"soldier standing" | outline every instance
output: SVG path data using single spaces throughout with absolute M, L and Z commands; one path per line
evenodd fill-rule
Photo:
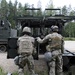
M 33 52 L 36 53 L 36 50 L 34 46 L 35 40 L 34 38 L 30 36 L 31 34 L 31 29 L 28 27 L 24 27 L 23 32 L 24 35 L 18 38 L 18 48 L 19 46 L 18 50 L 19 58 L 19 63 L 18 61 L 19 65 L 18 63 L 19 67 L 19 72 L 18 70 L 19 75 L 24 75 L 24 68 L 27 63 L 27 65 L 30 72 L 30 75 L 35 75 L 34 68 L 34 61 L 32 55 Z
M 42 39 L 38 37 L 37 40 L 39 43 L 43 43 L 49 40 L 50 43 L 49 43 L 47 47 L 46 47 L 48 52 L 51 52 L 52 58 L 51 56 L 51 60 L 48 62 L 49 68 L 50 66 L 49 75 L 62 75 L 63 73 L 62 74 L 63 69 L 62 71 L 63 61 L 62 60 L 63 46 L 63 39 L 62 35 L 58 34 L 58 26 L 54 26 L 56 25 L 52 26 L 51 25 L 52 33 L 47 35 L 47 36 Z

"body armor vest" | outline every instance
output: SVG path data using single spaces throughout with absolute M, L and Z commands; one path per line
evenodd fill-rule
M 20 39 L 19 44 L 19 48 L 18 53 L 31 53 L 32 55 L 33 49 L 32 39 L 29 37 L 24 37 Z
M 62 41 L 62 36 L 60 35 L 61 34 L 53 33 L 51 37 L 51 41 L 49 45 L 51 49 L 61 49 Z

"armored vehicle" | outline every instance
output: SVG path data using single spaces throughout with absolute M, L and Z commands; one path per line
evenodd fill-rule
M 42 38 L 49 33 L 51 33 L 51 31 L 50 27 L 53 25 L 57 25 L 59 28 L 59 33 L 62 34 L 64 25 L 66 24 L 64 23 L 71 21 L 75 19 L 75 16 L 65 16 L 61 14 L 56 14 L 54 15 L 37 16 L 31 15 L 26 15 L 22 17 L 17 17 L 16 24 L 17 24 L 19 28 L 18 32 L 19 32 L 18 36 L 22 36 L 20 35 L 22 30 L 25 26 L 26 26 L 30 27 L 32 31 L 32 36 L 36 38 L 35 39 L 37 38 L 35 37 L 41 37 Z M 71 68 L 71 66 L 75 65 L 75 54 L 67 50 L 65 50 L 63 56 L 63 66 L 64 64 L 63 68 L 64 72 L 69 71 L 70 73 L 69 69 Z M 17 43 L 16 45 L 17 41 L 17 38 L 13 38 L 13 40 L 12 38 L 10 42 L 9 40 L 8 44 L 9 43 L 8 45 L 12 42 L 11 41 L 15 42 L 14 43 L 13 46 L 13 51 L 11 46 L 10 44 L 9 48 L 10 47 L 11 48 L 7 50 L 9 50 L 8 53 L 8 58 L 14 58 L 17 54 L 18 56 L 17 51 Z M 49 43 L 39 44 L 37 42 L 36 40 L 36 43 L 37 53 L 34 57 L 35 59 L 39 59 L 39 56 L 37 55 L 44 54 L 46 51 L 46 45 Z M 61 10 L 59 9 L 45 9 L 48 10 Z M 37 10 L 37 9 L 28 9 L 31 10 Z M 41 9 L 38 9 L 38 11 L 39 10 Z
M 6 19 L 1 19 L 0 22 L 0 52 L 5 52 L 7 49 L 8 42 L 8 38 L 16 37 L 17 35 L 17 30 L 11 28 L 11 26 L 10 22 Z

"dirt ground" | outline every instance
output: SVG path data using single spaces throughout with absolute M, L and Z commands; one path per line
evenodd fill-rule
M 18 70 L 18 65 L 17 67 L 14 63 L 14 60 L 12 59 L 7 59 L 7 53 L 6 52 L 4 53 L 0 53 L 0 66 L 3 70 L 5 73 L 10 72 L 12 73 Z
M 12 59 L 7 59 L 7 53 L 6 52 L 4 53 L 0 53 L 0 66 L 6 74 L 8 72 L 12 73 L 18 71 L 18 65 L 17 67 L 14 63 L 14 60 Z M 41 56 L 39 57 L 42 59 L 37 60 L 39 61 L 35 60 L 35 69 L 37 72 L 38 74 L 38 72 L 41 73 L 42 71 L 42 73 L 46 71 L 47 71 L 47 69 L 46 64 Z M 71 67 L 72 72 L 73 70 L 74 69 L 74 71 L 72 74 L 73 75 L 75 75 L 75 67 L 75 65 L 74 68 L 73 67 L 72 69 Z M 64 73 L 64 75 L 69 75 L 65 73 Z
M 7 59 L 7 53 L 6 52 L 4 53 L 0 53 L 0 66 L 4 71 L 5 73 L 9 72 L 12 73 L 18 71 L 18 65 L 17 67 L 14 63 L 14 59 Z M 39 60 L 36 60 L 34 61 L 35 69 L 36 72 L 43 72 L 44 73 L 47 69 L 46 63 L 45 62 L 43 58 L 43 56 L 38 56 L 40 57 Z M 27 70 L 27 67 L 26 68 Z

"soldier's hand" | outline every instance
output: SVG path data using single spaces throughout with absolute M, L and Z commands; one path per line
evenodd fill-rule
M 37 37 L 37 41 L 40 42 L 41 40 L 41 38 L 39 37 Z

